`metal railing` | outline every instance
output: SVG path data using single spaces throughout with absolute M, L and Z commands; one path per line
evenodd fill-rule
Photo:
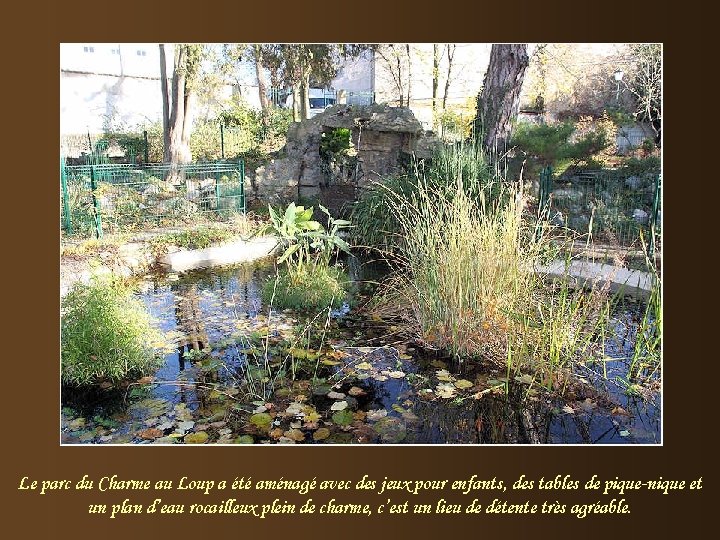
M 101 238 L 104 231 L 119 231 L 138 230 L 149 227 L 172 226 L 195 223 L 199 215 L 221 220 L 246 211 L 244 161 L 176 165 L 164 164 L 100 164 L 68 166 L 62 157 L 60 169 L 61 227 L 66 233 Z
M 661 176 L 655 172 L 636 175 L 626 175 L 610 170 L 603 170 L 574 175 L 566 181 L 553 180 L 551 167 L 547 167 L 540 173 L 539 214 L 541 218 L 581 234 L 591 234 L 594 240 L 625 246 L 640 246 L 641 234 L 651 253 L 656 250 L 661 228 Z

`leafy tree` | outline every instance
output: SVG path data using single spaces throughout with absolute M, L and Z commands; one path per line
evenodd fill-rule
M 263 57 L 279 82 L 293 88 L 293 109 L 295 122 L 309 117 L 309 89 L 311 85 L 324 86 L 328 85 L 337 74 L 344 59 L 359 55 L 368 46 L 356 44 L 275 44 L 269 45 Z

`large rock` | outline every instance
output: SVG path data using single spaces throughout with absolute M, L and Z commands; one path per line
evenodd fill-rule
M 347 105 L 336 105 L 310 119 L 292 125 L 288 131 L 286 144 L 279 158 L 255 170 L 254 179 L 255 197 L 262 201 L 282 204 L 300 198 L 306 198 L 323 200 L 334 196 L 353 197 L 357 195 L 357 188 L 362 188 L 371 182 L 400 171 L 405 161 L 412 155 L 422 158 L 430 157 L 440 142 L 437 138 L 424 132 L 420 123 L 409 108 L 375 104 L 367 106 Z M 322 159 L 319 152 L 323 134 L 338 128 L 350 129 L 357 163 L 351 170 L 351 178 L 338 178 Z M 343 184 L 349 189 L 329 189 Z

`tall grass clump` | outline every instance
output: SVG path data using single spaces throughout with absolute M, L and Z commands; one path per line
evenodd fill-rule
M 463 162 L 461 156 L 458 164 L 445 164 L 445 170 L 456 175 L 454 182 L 421 175 L 417 177 L 417 190 L 409 195 L 392 193 L 387 198 L 387 210 L 400 223 L 402 242 L 397 245 L 400 266 L 381 291 L 377 310 L 400 317 L 419 340 L 428 346 L 450 352 L 457 357 L 487 360 L 508 366 L 513 371 L 528 369 L 541 374 L 543 381 L 552 379 L 545 376 L 563 367 L 569 359 L 590 353 L 596 345 L 594 339 L 607 316 L 602 291 L 591 293 L 571 290 L 566 283 L 551 288 L 536 271 L 548 249 L 548 234 L 537 234 L 534 223 L 524 221 L 525 198 L 518 184 L 488 181 L 481 187 L 466 188 L 462 172 Z
M 366 246 L 392 252 L 404 241 L 403 221 L 407 218 L 407 213 L 398 206 L 404 206 L 420 196 L 421 191 L 425 197 L 453 197 L 459 183 L 462 192 L 471 199 L 477 201 L 482 197 L 488 204 L 503 194 L 501 183 L 497 181 L 497 172 L 479 144 L 460 142 L 441 146 L 430 161 L 415 162 L 407 174 L 391 176 L 373 184 L 364 192 L 352 209 L 353 235 L 357 242 Z
M 163 337 L 140 300 L 132 296 L 130 287 L 118 279 L 105 277 L 94 277 L 90 284 L 76 284 L 62 300 L 61 329 L 61 375 L 63 383 L 74 386 L 84 386 L 100 382 L 117 382 L 151 373 L 161 362 L 159 351 Z

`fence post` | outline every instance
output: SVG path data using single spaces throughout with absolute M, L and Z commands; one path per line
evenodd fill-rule
M 71 233 L 72 226 L 69 201 L 69 197 L 65 164 L 65 158 L 61 155 L 60 164 L 61 169 L 60 173 L 64 219 L 64 228 L 67 233 Z
M 221 196 L 220 187 L 220 174 L 218 171 L 218 166 L 216 162 L 215 169 L 215 187 L 216 207 L 216 211 L 219 216 L 220 214 L 220 200 Z
M 242 202 L 243 213 L 246 213 L 246 206 L 245 183 L 245 167 L 244 160 L 240 158 L 239 162 L 240 184 L 241 188 Z
M 549 218 L 550 202 L 550 193 L 553 169 L 549 164 L 541 170 L 540 175 L 538 203 L 538 222 L 536 228 L 536 239 L 539 239 L 541 233 L 543 221 Z
M 224 144 L 224 126 L 222 122 L 220 124 L 221 150 L 221 159 L 223 160 L 225 159 Z
M 149 149 L 148 134 L 147 130 L 143 130 L 144 144 L 144 162 L 145 164 L 149 163 Z
M 102 225 L 100 205 L 99 199 L 96 197 L 97 184 L 95 172 L 95 166 L 90 166 L 91 187 L 93 204 L 94 212 L 95 224 L 95 228 L 96 238 L 98 239 L 102 238 Z
M 660 202 L 661 174 L 658 174 L 655 179 L 655 187 L 653 205 L 650 226 L 650 232 L 651 236 L 649 250 L 650 257 L 653 258 L 655 253 L 656 245 L 656 230 L 658 214 L 659 214 Z

